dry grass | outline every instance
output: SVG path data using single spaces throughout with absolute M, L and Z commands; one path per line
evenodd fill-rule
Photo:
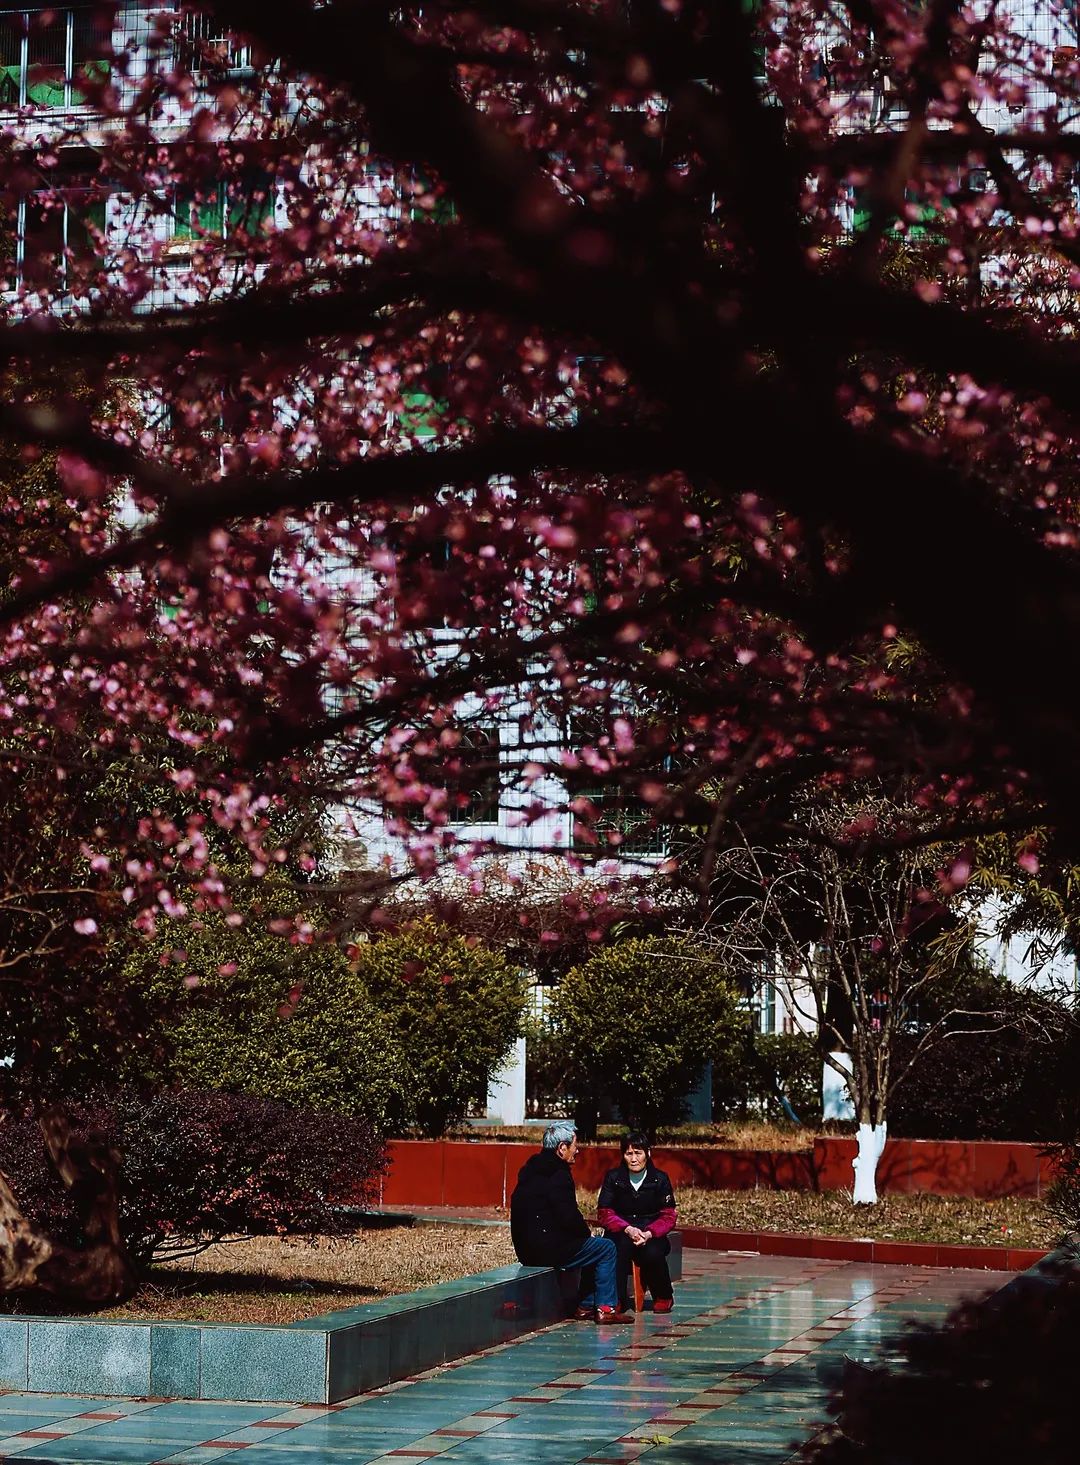
M 732 1122 L 722 1124 L 691 1123 L 659 1129 L 656 1140 L 657 1145 L 685 1145 L 731 1149 L 755 1149 L 773 1151 L 799 1151 L 812 1149 L 816 1131 L 804 1127 L 775 1125 L 762 1121 Z M 539 1146 L 542 1129 L 538 1126 L 468 1126 L 452 1133 L 447 1138 L 511 1142 L 529 1142 Z M 625 1132 L 625 1125 L 601 1125 L 598 1130 L 598 1142 L 615 1144 Z
M 515 1261 L 507 1228 L 494 1226 L 442 1227 L 425 1225 L 376 1228 L 343 1238 L 260 1238 L 217 1245 L 193 1259 L 155 1268 L 136 1296 L 123 1305 L 93 1313 L 102 1320 L 171 1320 L 283 1324 L 465 1276 Z M 20 1295 L 0 1299 L 0 1313 L 71 1314 L 71 1308 L 47 1297 Z
M 687 1226 L 713 1226 L 726 1229 L 833 1235 L 854 1238 L 985 1246 L 1049 1247 L 1057 1241 L 1061 1230 L 1041 1201 L 1013 1199 L 990 1200 L 934 1195 L 884 1195 L 875 1207 L 854 1206 L 848 1192 L 748 1191 L 715 1191 L 682 1188 L 678 1193 L 680 1223 Z M 580 1191 L 579 1200 L 587 1214 L 595 1208 L 595 1194 Z

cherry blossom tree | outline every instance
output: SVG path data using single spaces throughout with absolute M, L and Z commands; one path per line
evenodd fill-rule
M 552 811 L 573 816 L 573 861 L 620 854 L 627 839 L 596 791 L 656 828 L 693 824 L 714 860 L 734 820 L 758 843 L 780 838 L 793 791 L 902 772 L 936 839 L 1043 825 L 1075 840 L 1080 786 L 1072 745 L 1079 695 L 1067 659 L 1080 622 L 1074 425 L 1075 289 L 1080 273 L 1072 116 L 1080 74 L 1072 10 L 1054 0 L 1028 0 L 1015 12 L 959 0 L 788 0 L 752 10 L 701 0 L 482 0 L 462 5 L 223 0 L 200 10 L 97 5 L 70 39 L 73 74 L 26 61 L 0 144 L 0 192 L 9 220 L 2 335 L 10 379 L 0 429 L 17 451 L 55 452 L 66 490 L 64 544 L 19 558 L 0 609 L 3 727 L 27 756 L 60 728 L 89 729 L 120 757 L 141 758 L 159 733 L 169 757 L 154 755 L 185 802 L 158 805 L 87 846 L 109 891 L 147 933 L 156 914 L 228 906 L 227 883 L 206 845 L 210 825 L 239 839 L 255 876 L 289 858 L 272 816 L 293 801 L 321 800 L 380 827 L 419 876 L 496 851 L 510 825 L 464 819 L 494 770 L 531 849 L 566 848 Z M 60 366 L 133 387 L 108 408 L 42 391 Z M 69 12 L 3 13 L 24 60 Z M 870 824 L 846 836 L 868 848 L 896 837 Z M 513 732 L 493 751 L 492 720 Z
M 102 121 L 91 197 L 122 180 L 129 209 L 98 241 L 105 259 L 66 257 L 63 290 L 23 279 L 8 338 L 30 374 L 62 353 L 137 379 L 142 405 L 108 419 L 11 402 L 5 425 L 24 440 L 62 444 L 80 514 L 114 481 L 130 484 L 138 522 L 20 582 L 5 611 L 9 626 L 69 654 L 53 608 L 87 587 L 110 587 L 103 636 L 147 646 L 132 620 L 132 583 L 177 613 L 169 626 L 204 652 L 182 685 L 165 685 L 146 658 L 104 666 L 119 715 L 205 705 L 209 729 L 186 735 L 194 783 L 203 742 L 227 739 L 237 780 L 224 817 L 238 817 L 263 786 L 301 778 L 311 749 L 332 746 L 336 795 L 389 811 L 422 870 L 468 845 L 449 829 L 479 775 L 468 723 L 494 702 L 510 710 L 523 735 L 499 770 L 522 787 L 522 821 L 540 817 L 528 791 L 552 771 L 586 826 L 592 811 L 577 789 L 606 781 L 666 819 L 730 816 L 749 761 L 790 781 L 911 762 L 944 821 L 1026 822 L 1041 800 L 1067 825 L 1075 776 L 1064 748 L 1073 695 L 1056 656 L 1073 614 L 1068 387 L 1073 200 L 1065 110 L 1074 79 L 1064 17 L 1039 4 L 1017 26 L 955 6 L 788 4 L 749 18 L 712 5 L 345 8 L 221 4 L 249 66 L 172 42 L 176 19 L 165 15 L 139 39 L 142 70 L 126 60 L 123 13 L 113 17 L 111 81 L 94 83 Z M 571 703 L 589 708 L 596 738 L 583 750 L 554 735 Z M 140 152 L 156 128 L 169 145 Z

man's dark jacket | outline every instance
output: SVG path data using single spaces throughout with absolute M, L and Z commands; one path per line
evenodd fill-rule
M 529 1158 L 521 1169 L 510 1202 L 511 1235 L 516 1254 L 523 1265 L 564 1267 L 592 1234 L 578 1207 L 570 1166 L 553 1151 L 543 1150 Z

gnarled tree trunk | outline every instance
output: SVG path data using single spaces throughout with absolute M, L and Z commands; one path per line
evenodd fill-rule
M 9 1292 L 36 1288 L 91 1304 L 106 1304 L 130 1297 L 137 1285 L 137 1276 L 124 1244 L 119 1227 L 118 1178 L 123 1156 L 101 1136 L 76 1137 L 63 1111 L 53 1108 L 42 1113 L 39 1123 L 52 1164 L 71 1195 L 87 1244 L 77 1249 L 58 1242 L 25 1215 L 7 1179 L 0 1173 L 0 1291 Z

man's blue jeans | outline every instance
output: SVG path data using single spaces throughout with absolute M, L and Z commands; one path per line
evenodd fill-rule
M 578 1253 L 563 1264 L 560 1270 L 582 1269 L 583 1275 L 579 1306 L 586 1307 L 602 1306 L 614 1309 L 617 1305 L 616 1274 L 616 1248 L 614 1243 L 606 1237 L 590 1237 L 582 1246 Z

